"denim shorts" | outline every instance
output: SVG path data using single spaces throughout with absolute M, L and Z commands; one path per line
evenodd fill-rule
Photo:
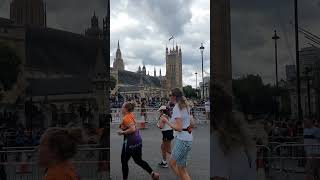
M 186 167 L 187 160 L 189 151 L 191 150 L 192 146 L 192 141 L 184 141 L 176 138 L 175 141 L 175 143 L 172 152 L 171 158 L 175 160 L 178 166 L 182 167 Z

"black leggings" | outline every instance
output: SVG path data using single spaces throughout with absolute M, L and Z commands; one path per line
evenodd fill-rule
M 129 161 L 131 157 L 133 158 L 134 162 L 145 170 L 150 174 L 151 174 L 153 170 L 152 169 L 146 161 L 142 160 L 142 145 L 133 149 L 126 148 L 124 143 L 122 150 L 121 157 L 122 168 L 123 178 L 123 179 L 127 179 L 128 177 L 129 169 L 128 165 L 128 161 Z

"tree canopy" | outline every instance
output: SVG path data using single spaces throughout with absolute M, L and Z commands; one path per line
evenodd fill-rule
M 1 82 L 5 91 L 6 91 L 10 90 L 17 81 L 18 77 L 19 74 L 21 70 L 20 66 L 22 62 L 21 63 L 21 59 L 17 54 L 15 50 L 7 44 L 3 42 L 0 42 L 0 84 Z

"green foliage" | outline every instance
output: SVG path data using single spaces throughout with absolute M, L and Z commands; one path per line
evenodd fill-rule
M 21 60 L 14 49 L 10 47 L 6 44 L 2 42 L 0 42 L 0 81 L 3 85 L 5 91 L 10 90 L 17 81 L 18 76 L 21 70 L 20 68 L 21 62 Z
M 116 86 L 117 81 L 115 77 L 111 76 L 110 77 L 110 89 L 113 90 Z
M 197 90 L 191 87 L 193 86 L 190 85 L 185 86 L 183 88 L 183 92 L 187 99 L 188 98 L 197 98 Z
M 248 75 L 237 79 L 233 80 L 233 90 L 235 98 L 236 101 L 239 106 L 240 104 L 240 110 L 247 114 L 269 113 L 273 113 L 275 109 L 274 106 L 274 100 L 275 88 L 274 88 L 269 85 L 265 85 L 259 75 Z

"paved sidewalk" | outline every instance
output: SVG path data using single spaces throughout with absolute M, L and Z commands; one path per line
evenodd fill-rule
M 210 162 L 210 154 L 209 147 L 210 149 L 209 129 L 209 125 L 198 125 L 198 127 L 194 129 L 193 134 L 194 135 L 193 148 L 190 154 L 188 165 L 188 170 L 190 175 L 192 179 L 209 179 Z M 160 145 L 162 136 L 160 130 L 153 125 L 152 124 L 148 124 L 149 129 L 141 130 L 141 134 L 143 139 L 143 159 L 147 161 L 152 168 L 156 171 L 160 172 L 160 179 L 171 180 L 177 180 L 170 168 L 162 168 L 158 166 L 158 162 L 160 162 L 161 158 L 160 149 Z M 121 163 L 120 159 L 123 136 L 118 136 L 116 132 L 117 130 L 114 126 L 111 130 L 111 176 L 112 180 L 122 180 Z M 144 170 L 134 163 L 133 159 L 130 159 L 129 164 L 129 180 L 144 180 L 151 179 L 150 177 Z

